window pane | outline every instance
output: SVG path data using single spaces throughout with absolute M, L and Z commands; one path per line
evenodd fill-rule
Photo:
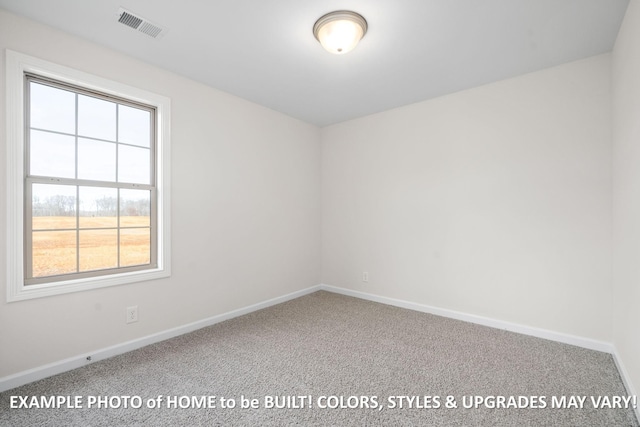
M 136 145 L 144 147 L 150 147 L 150 137 L 151 115 L 150 111 L 119 105 L 118 120 L 118 142 Z
M 150 264 L 150 228 L 137 228 L 135 229 L 120 229 L 120 267 Z
M 32 233 L 32 267 L 33 277 L 41 277 L 72 273 L 77 272 L 76 263 L 76 231 L 37 231 Z
M 80 228 L 98 228 L 117 227 L 117 189 L 113 188 L 91 187 L 83 187 L 79 187 L 79 203 L 80 209 L 79 222 Z
M 53 82 L 47 78 L 21 73 L 26 89 L 21 108 L 14 109 L 25 132 L 18 155 L 12 160 L 24 165 L 25 174 L 20 178 L 25 198 L 23 246 L 11 252 L 18 254 L 11 265 L 21 266 L 25 274 L 25 284 L 46 284 L 43 289 L 58 282 L 84 283 L 94 277 L 117 277 L 116 281 L 129 281 L 129 277 L 156 272 L 149 267 L 157 265 L 156 226 L 156 149 L 157 142 L 154 128 L 156 117 L 155 107 L 138 104 L 134 101 L 112 95 L 113 87 L 102 93 L 78 83 Z M 140 271 L 132 275 L 119 275 L 132 268 Z
M 124 145 L 118 145 L 118 181 L 122 182 L 144 184 L 150 184 L 150 149 L 133 147 Z
M 79 271 L 85 271 L 96 270 L 117 267 L 117 229 L 111 230 L 83 230 L 79 231 L 79 263 L 80 261 Z
M 66 178 L 75 178 L 75 137 L 33 130 L 30 133 L 30 175 L 35 175 Z
M 120 189 L 120 226 L 125 227 L 150 227 L 150 212 L 151 208 L 150 201 L 150 191 L 146 190 L 142 190 Z
M 74 229 L 76 226 L 76 187 L 67 185 L 32 184 L 32 227 L 34 230 L 55 229 Z
M 75 93 L 68 91 L 32 82 L 30 84 L 30 127 L 73 134 L 75 133 Z
M 81 138 L 78 139 L 78 178 L 114 182 L 116 175 L 116 144 Z
M 116 104 L 112 102 L 96 98 L 83 95 L 78 95 L 78 134 L 84 136 L 114 141 L 116 137 Z

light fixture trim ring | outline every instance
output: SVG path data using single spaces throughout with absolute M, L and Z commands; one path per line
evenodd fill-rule
M 348 20 L 354 22 L 362 28 L 363 33 L 361 39 L 367 34 L 368 24 L 365 18 L 361 15 L 355 12 L 346 10 L 341 10 L 328 13 L 319 18 L 314 24 L 313 29 L 314 37 L 320 42 L 318 35 L 321 28 L 326 24 L 333 21 L 342 20 Z

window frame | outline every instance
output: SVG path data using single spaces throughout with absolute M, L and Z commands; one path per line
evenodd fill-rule
M 170 264 L 170 99 L 167 97 L 13 51 L 6 49 L 6 121 L 7 155 L 6 159 L 7 181 L 7 302 L 48 296 L 170 277 Z M 79 273 L 73 278 L 25 284 L 25 229 L 26 164 L 27 158 L 25 116 L 27 112 L 25 98 L 26 85 L 25 77 L 28 73 L 85 90 L 152 107 L 156 110 L 154 128 L 155 135 L 156 201 L 156 265 L 148 268 L 97 275 Z
M 156 214 L 156 180 L 155 173 L 156 147 L 155 126 L 156 108 L 145 104 L 135 103 L 128 99 L 119 98 L 99 92 L 91 91 L 81 87 L 42 77 L 33 73 L 25 73 L 24 79 L 25 89 L 25 177 L 25 209 L 24 214 L 25 222 L 24 249 L 25 285 L 30 287 L 35 284 L 102 276 L 137 270 L 147 270 L 157 265 L 156 237 L 157 233 Z M 143 109 L 150 112 L 150 134 L 151 142 L 149 146 L 149 184 L 138 184 L 122 182 L 118 178 L 111 181 L 92 180 L 78 177 L 79 158 L 77 153 L 75 160 L 75 177 L 67 178 L 37 175 L 31 172 L 29 163 L 32 150 L 30 131 L 35 130 L 41 132 L 46 130 L 34 129 L 29 121 L 31 111 L 30 84 L 33 83 L 64 90 L 74 94 L 76 98 L 80 95 L 93 97 L 119 105 Z M 76 187 L 76 207 L 75 211 L 76 223 L 74 229 L 76 233 L 76 268 L 80 269 L 80 232 L 88 230 L 79 223 L 82 219 L 79 207 L 79 187 L 144 190 L 150 191 L 150 223 L 148 227 L 150 231 L 150 262 L 147 264 L 91 270 L 83 270 L 58 275 L 33 277 L 32 266 L 33 260 L 29 252 L 33 250 L 33 233 L 43 232 L 33 229 L 32 191 L 34 185 L 67 185 Z M 94 230 L 116 230 L 119 236 L 121 231 L 132 227 L 124 227 L 118 222 L 114 227 L 100 228 Z M 88 139 L 75 130 L 73 136 L 76 141 L 76 154 L 78 151 L 78 139 Z M 108 141 L 116 145 L 131 146 L 130 144 L 113 141 Z M 116 171 L 121 169 L 116 155 Z M 89 137 L 88 140 L 105 141 Z M 59 135 L 64 133 L 47 131 Z M 78 112 L 76 103 L 76 121 Z

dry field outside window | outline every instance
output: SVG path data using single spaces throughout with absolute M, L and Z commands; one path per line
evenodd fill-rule
M 112 268 L 118 268 L 118 234 L 116 217 L 79 217 L 79 236 L 75 236 L 76 217 L 48 217 L 33 217 L 33 277 L 40 277 Z M 137 227 L 135 228 L 120 228 L 120 245 L 119 249 L 120 267 L 150 264 L 150 239 L 149 216 L 120 216 L 120 227 Z M 76 237 L 79 240 L 79 254 L 76 253 Z

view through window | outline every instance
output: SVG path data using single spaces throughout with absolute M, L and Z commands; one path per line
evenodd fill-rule
M 25 226 L 25 285 L 151 268 L 156 266 L 156 250 L 155 108 L 32 75 L 26 75 L 25 88 L 26 103 Z

